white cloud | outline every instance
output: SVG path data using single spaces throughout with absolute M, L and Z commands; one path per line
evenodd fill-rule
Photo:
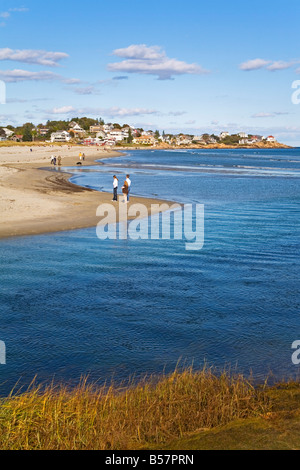
M 64 106 L 59 108 L 54 108 L 51 112 L 51 114 L 68 114 L 76 110 L 71 106 Z
M 169 112 L 168 114 L 169 116 L 173 116 L 177 117 L 181 116 L 185 114 L 187 114 L 187 112 L 185 111 L 176 111 L 174 112 Z
M 47 71 L 35 72 L 28 71 L 24 70 L 16 69 L 14 70 L 0 71 L 0 79 L 1 79 L 8 83 L 15 83 L 27 81 L 60 81 L 67 84 L 76 84 L 80 83 L 80 79 L 68 79 L 61 76 L 52 72 Z
M 275 114 L 273 113 L 265 113 L 261 112 L 263 113 L 257 113 L 252 116 L 252 118 L 266 118 L 275 117 Z
M 70 57 L 69 55 L 63 52 L 49 52 L 41 50 L 14 50 L 7 48 L 2 48 L 0 51 L 0 60 L 17 61 L 31 64 L 35 64 L 53 67 L 57 67 L 60 60 Z
M 141 45 L 132 45 L 126 48 L 116 49 L 113 54 L 122 58 L 134 59 L 138 59 L 157 60 L 165 58 L 166 56 L 165 52 L 158 46 L 147 46 L 143 44 Z
M 118 107 L 104 108 L 92 108 L 90 107 L 76 108 L 72 106 L 62 106 L 64 107 L 55 108 L 51 110 L 47 110 L 46 113 L 53 114 L 70 114 L 87 115 L 89 114 L 93 115 L 97 115 L 101 114 L 107 117 L 125 117 L 145 115 L 156 115 L 160 113 L 154 109 L 138 108 L 122 108 Z
M 300 62 L 299 60 L 285 61 L 273 61 L 257 58 L 259 59 L 250 60 L 241 64 L 239 68 L 244 71 L 252 71 L 262 69 L 266 69 L 273 72 L 276 71 L 289 69 Z
M 22 7 L 18 8 L 10 8 L 9 11 L 12 12 L 25 12 L 29 11 L 29 9 L 25 7 Z
M 270 62 L 263 59 L 253 59 L 255 60 L 250 60 L 240 65 L 240 69 L 245 71 L 249 71 L 256 70 L 264 68 L 271 63 Z
M 74 91 L 76 94 L 81 95 L 98 95 L 101 93 L 93 86 L 89 86 L 87 87 L 79 88 L 75 88 Z
M 7 19 L 11 17 L 11 13 L 20 12 L 24 12 L 29 11 L 29 9 L 24 7 L 20 7 L 22 8 L 11 8 L 4 12 L 0 12 L 0 18 L 4 18 Z M 0 27 L 2 27 L 6 26 L 6 23 L 2 22 L 0 25 Z
M 120 62 L 108 64 L 108 70 L 113 72 L 136 73 L 154 75 L 158 76 L 158 79 L 163 80 L 172 79 L 173 75 L 194 74 L 205 74 L 209 72 L 201 67 L 201 66 L 195 63 L 191 64 L 175 59 L 168 58 L 164 50 L 158 46 L 147 46 L 143 44 L 141 45 L 132 45 L 126 48 L 120 49 L 116 49 L 113 53 L 115 56 L 127 59 Z
M 274 71 L 283 70 L 290 68 L 295 65 L 296 62 L 293 61 L 289 62 L 279 61 L 275 61 L 270 65 L 266 68 L 270 71 Z
M 252 118 L 273 118 L 277 116 L 287 115 L 291 114 L 287 112 L 262 112 L 260 113 L 259 113 L 252 115 Z

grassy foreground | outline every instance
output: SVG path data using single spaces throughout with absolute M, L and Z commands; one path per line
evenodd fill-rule
M 28 392 L 2 399 L 0 405 L 0 449 L 30 450 L 81 449 L 117 450 L 160 449 L 171 450 L 210 449 L 273 449 L 300 448 L 300 384 L 271 388 L 254 388 L 250 382 L 240 375 L 233 376 L 227 372 L 217 376 L 210 368 L 197 373 L 190 369 L 154 380 L 150 379 L 125 389 L 107 388 L 98 388 L 83 382 L 73 391 L 63 387 L 57 388 L 53 386 L 45 389 L 32 386 Z

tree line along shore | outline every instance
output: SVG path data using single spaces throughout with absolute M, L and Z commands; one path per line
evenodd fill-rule
M 35 125 L 29 122 L 17 127 L 10 125 L 6 127 L 0 127 L 0 142 L 8 146 L 11 142 L 18 143 L 28 143 L 51 144 L 60 143 L 92 145 L 110 147 L 149 148 L 221 148 L 290 148 L 278 142 L 273 135 L 266 136 L 249 134 L 245 132 L 238 132 L 231 134 L 227 132 L 222 132 L 218 135 L 206 133 L 198 135 L 183 133 L 173 134 L 163 131 L 139 128 L 127 124 L 111 123 L 105 123 L 103 119 L 94 119 L 85 117 L 64 121 L 48 121 L 44 124 Z

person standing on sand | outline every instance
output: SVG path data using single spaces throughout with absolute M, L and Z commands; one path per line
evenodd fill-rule
M 113 179 L 114 177 L 113 184 L 113 201 L 116 202 L 118 201 L 118 184 L 119 180 L 118 179 L 114 174 Z
M 131 184 L 130 175 L 126 175 L 126 180 L 128 187 L 127 202 L 129 202 L 129 197 L 131 196 L 129 196 L 131 188 Z
M 61 166 L 62 164 L 62 159 L 60 155 L 58 158 L 58 165 Z
M 124 183 L 124 184 L 122 188 L 122 189 L 124 200 L 123 202 L 127 204 L 128 202 L 128 195 L 129 187 L 126 179 Z

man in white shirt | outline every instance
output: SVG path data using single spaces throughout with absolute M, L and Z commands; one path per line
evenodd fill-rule
M 130 192 L 131 188 L 131 184 L 130 175 L 126 175 L 126 181 L 128 184 L 128 189 L 127 202 L 129 202 Z
M 113 201 L 118 201 L 118 179 L 114 174 L 113 184 L 113 188 L 114 194 Z

